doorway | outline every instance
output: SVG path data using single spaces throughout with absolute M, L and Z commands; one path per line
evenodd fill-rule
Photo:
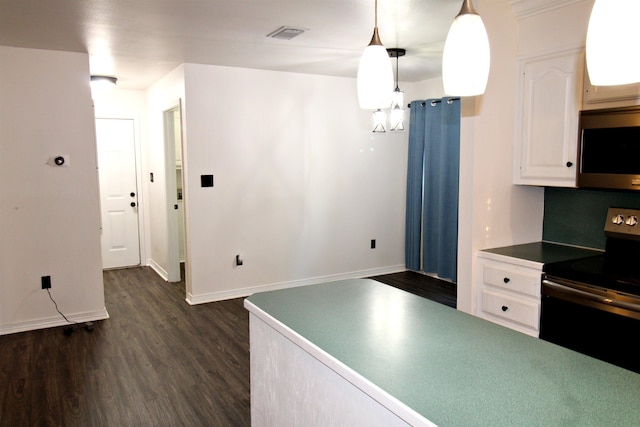
M 167 110 L 163 114 L 165 147 L 167 199 L 168 207 L 168 264 L 167 272 L 169 281 L 176 282 L 184 279 L 186 258 L 185 220 L 183 174 L 183 153 L 181 117 L 181 106 L 179 101 L 176 106 Z
M 138 205 L 139 201 L 136 164 L 134 123 L 132 119 L 101 119 L 96 119 L 96 135 L 100 192 L 102 232 L 101 236 L 102 262 L 104 269 L 118 268 L 137 266 L 141 264 L 140 249 Z

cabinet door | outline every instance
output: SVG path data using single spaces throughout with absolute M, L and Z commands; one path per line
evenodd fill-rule
M 582 50 L 574 49 L 557 53 L 521 59 L 519 63 L 518 116 L 516 127 L 514 184 L 572 187 L 576 185 L 578 122 L 582 91 L 584 55 Z

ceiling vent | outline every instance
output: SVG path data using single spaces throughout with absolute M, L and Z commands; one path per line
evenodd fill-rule
M 270 33 L 266 36 L 277 39 L 289 40 L 309 30 L 308 29 L 289 27 L 285 26 L 282 26 Z

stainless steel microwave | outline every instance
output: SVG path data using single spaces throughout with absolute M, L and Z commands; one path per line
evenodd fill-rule
M 580 113 L 578 154 L 579 164 L 577 179 L 577 187 L 635 190 L 640 190 L 640 106 L 620 108 L 593 110 L 585 110 Z

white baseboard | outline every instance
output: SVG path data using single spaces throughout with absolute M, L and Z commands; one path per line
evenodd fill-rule
M 9 334 L 34 330 L 62 326 L 66 326 L 70 325 L 59 315 L 50 317 L 22 322 L 14 323 L 0 326 L 0 335 L 4 335 Z M 66 316 L 72 323 L 81 323 L 108 319 L 109 315 L 105 307 L 103 309 L 94 311 L 67 315 Z
M 165 270 L 158 264 L 154 261 L 154 260 L 151 259 L 147 260 L 147 266 L 151 267 L 158 275 L 166 281 L 168 281 L 169 276 L 166 270 Z
M 191 305 L 194 305 L 218 301 L 230 299 L 246 297 L 258 292 L 263 292 L 296 287 L 347 279 L 360 278 L 406 271 L 406 267 L 402 265 L 365 270 L 361 271 L 329 275 L 277 283 L 261 285 L 243 288 L 200 294 L 195 294 L 187 293 L 186 302 Z

